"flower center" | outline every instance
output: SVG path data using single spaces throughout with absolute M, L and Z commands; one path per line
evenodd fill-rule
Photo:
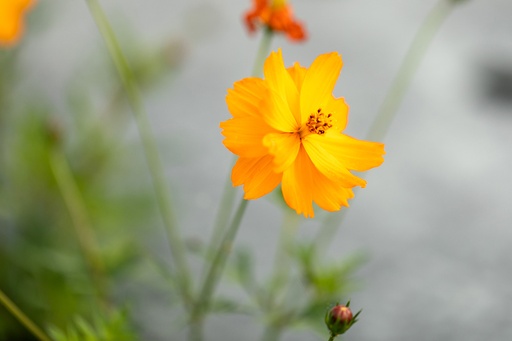
M 323 135 L 325 131 L 332 127 L 332 114 L 330 113 L 326 115 L 321 111 L 321 108 L 319 108 L 316 113 L 311 113 L 308 120 L 306 123 L 309 132 L 318 134 Z

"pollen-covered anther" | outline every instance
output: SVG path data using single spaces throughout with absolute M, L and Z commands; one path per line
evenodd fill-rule
M 309 118 L 306 124 L 309 132 L 318 134 L 323 135 L 325 131 L 332 127 L 332 114 L 330 113 L 326 115 L 321 111 L 321 107 L 314 113 L 310 114 Z

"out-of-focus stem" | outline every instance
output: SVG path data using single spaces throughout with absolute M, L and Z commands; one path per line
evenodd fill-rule
M 230 172 L 226 178 L 223 190 L 211 238 L 209 244 L 207 252 L 208 257 L 211 257 L 217 246 L 224 231 L 227 227 L 227 223 L 231 215 L 233 209 L 235 198 L 235 194 L 236 192 L 231 183 L 231 175 Z M 265 59 L 268 54 L 273 35 L 272 29 L 265 28 L 257 53 L 253 68 L 252 75 L 256 77 L 262 74 L 262 67 Z M 236 157 L 233 158 L 232 165 L 236 162 Z
M 98 294 L 102 308 L 106 308 L 107 304 L 105 267 L 100 255 L 99 249 L 85 204 L 68 162 L 65 156 L 58 146 L 54 146 L 50 155 L 50 165 L 59 189 L 61 193 L 68 210 L 76 233 L 77 239 L 88 268 L 92 282 Z
M 439 0 L 427 16 L 416 34 L 402 62 L 391 86 L 367 135 L 367 139 L 381 141 L 385 136 L 394 118 L 414 75 L 415 75 L 419 65 L 435 35 L 456 4 L 458 2 L 451 0 Z
M 5 308 L 26 328 L 38 339 L 41 341 L 51 341 L 51 339 L 26 315 L 23 312 L 15 303 L 10 300 L 4 292 L 0 288 L 0 301 Z
M 226 231 L 220 244 L 201 287 L 198 297 L 192 309 L 190 316 L 190 339 L 196 341 L 202 340 L 202 330 L 204 317 L 210 309 L 211 299 L 216 288 L 229 255 L 235 238 L 240 226 L 245 211 L 248 204 L 248 200 L 242 199 L 230 225 Z
M 280 337 L 283 330 L 282 326 L 276 327 L 278 326 L 267 326 L 263 333 L 262 337 L 262 341 L 275 341 L 279 340 Z
M 292 210 L 285 209 L 284 212 L 284 217 L 278 244 L 275 256 L 273 274 L 271 280 L 270 292 L 273 294 L 275 300 L 276 291 L 285 283 L 288 277 L 290 266 L 289 267 L 290 258 L 288 254 L 293 239 L 295 235 L 302 217 L 298 215 Z
M 270 47 L 273 36 L 274 35 L 272 29 L 265 27 L 262 38 L 260 42 L 252 72 L 252 75 L 255 77 L 262 75 L 263 67 L 264 62 L 269 52 Z
M 176 223 L 174 214 L 171 209 L 171 202 L 164 174 L 163 168 L 151 127 L 132 73 L 120 48 L 114 33 L 98 1 L 96 0 L 87 0 L 90 11 L 104 39 L 112 59 L 116 67 L 124 87 L 137 124 L 147 162 L 150 172 L 157 200 L 163 221 L 166 227 L 165 232 L 177 270 L 180 293 L 186 308 L 190 307 L 192 303 L 190 279 L 189 269 L 186 261 L 184 244 Z
M 386 134 L 397 112 L 399 106 L 403 99 L 407 89 L 419 65 L 435 35 L 452 10 L 460 1 L 448 0 L 439 0 L 423 21 L 406 53 L 392 84 L 367 134 L 366 139 L 376 141 L 382 141 Z M 346 215 L 347 209 L 343 209 L 342 211 L 331 215 L 324 220 L 322 228 L 316 236 L 316 245 L 323 245 L 331 240 L 344 219 Z M 354 188 L 355 193 L 358 188 Z

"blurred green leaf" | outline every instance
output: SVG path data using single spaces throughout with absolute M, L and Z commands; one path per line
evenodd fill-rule
M 254 262 L 253 258 L 251 254 L 247 249 L 243 248 L 237 248 L 233 255 L 233 268 L 236 277 L 239 282 L 246 288 L 254 288 L 255 284 L 254 269 Z
M 225 313 L 236 314 L 251 315 L 255 314 L 255 309 L 243 304 L 239 301 L 224 297 L 216 297 L 212 302 L 209 310 L 213 313 Z
M 124 311 L 116 311 L 105 317 L 98 315 L 95 316 L 92 323 L 80 316 L 75 317 L 73 322 L 64 328 L 54 327 L 49 328 L 50 336 L 56 341 L 134 341 L 138 339 L 134 331 L 130 326 L 130 322 L 128 318 L 128 314 Z

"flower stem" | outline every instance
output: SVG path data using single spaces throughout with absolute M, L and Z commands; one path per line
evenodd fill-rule
M 209 260 L 212 256 L 213 258 L 214 253 L 227 226 L 227 223 L 231 215 L 234 204 L 236 191 L 232 184 L 231 179 L 231 174 L 229 173 L 225 181 L 222 194 L 215 221 L 211 237 L 209 242 L 208 247 L 206 254 Z M 235 162 L 236 156 L 232 162 L 231 169 Z
M 181 298 L 183 299 L 185 307 L 190 307 L 192 300 L 190 292 L 190 276 L 188 267 L 185 256 L 185 249 L 182 238 L 176 225 L 174 214 L 171 209 L 171 202 L 167 187 L 162 164 L 159 156 L 158 151 L 151 127 L 132 73 L 123 54 L 112 29 L 98 1 L 96 0 L 86 0 L 92 15 L 104 39 L 112 59 L 116 67 L 124 87 L 137 124 L 147 162 L 161 215 L 166 228 L 165 233 L 177 270 Z
M 55 145 L 50 153 L 50 166 L 58 186 L 68 210 L 76 233 L 77 239 L 89 271 L 91 280 L 97 292 L 101 307 L 104 308 L 108 307 L 107 301 L 105 268 L 101 258 L 99 249 L 87 211 L 85 204 L 68 162 L 62 151 Z
M 270 290 L 272 294 L 274 303 L 276 303 L 276 293 L 274 291 L 280 290 L 288 278 L 290 267 L 290 260 L 289 253 L 292 242 L 302 218 L 292 210 L 285 210 L 284 215 L 284 220 L 282 226 L 274 262 L 273 274 L 271 278 Z
M 211 256 L 220 241 L 220 236 L 222 236 L 225 228 L 226 228 L 228 220 L 231 215 L 234 204 L 236 192 L 231 183 L 231 174 L 228 174 L 224 186 L 222 195 L 214 225 L 212 236 L 208 248 L 207 255 Z M 262 67 L 265 59 L 268 54 L 273 35 L 273 31 L 267 28 L 265 30 L 259 46 L 253 68 L 252 75 L 257 76 L 261 75 L 262 71 Z M 236 162 L 236 157 L 233 158 L 232 165 Z
M 282 327 L 272 326 L 267 326 L 262 336 L 262 341 L 275 341 L 279 340 L 280 337 L 283 330 L 282 331 Z
M 333 341 L 335 338 L 335 336 L 333 335 L 331 335 L 328 340 L 329 341 Z
M 268 54 L 273 36 L 273 32 L 271 28 L 265 27 L 258 51 L 256 57 L 252 72 L 253 77 L 259 76 L 262 74 L 264 62 Z
M 190 317 L 191 323 L 190 339 L 195 341 L 202 340 L 202 326 L 205 314 L 208 312 L 210 305 L 212 296 L 217 285 L 231 250 L 235 238 L 240 226 L 240 224 L 248 204 L 248 200 L 242 199 L 235 214 L 231 223 L 226 231 L 218 248 L 202 285 L 197 299 L 191 311 Z
M 32 333 L 35 337 L 41 341 L 51 341 L 51 339 L 31 320 L 24 314 L 19 307 L 17 307 L 15 303 L 10 300 L 4 292 L 0 288 L 0 302 L 20 323 Z
M 456 1 L 448 0 L 439 0 L 427 16 L 416 34 L 401 64 L 393 82 L 367 135 L 368 139 L 380 141 L 384 138 L 396 114 L 398 108 L 401 103 L 414 75 L 415 75 L 419 65 L 435 35 L 456 4 Z
M 454 7 L 460 1 L 446 0 L 439 0 L 438 2 L 426 17 L 416 34 L 401 64 L 393 82 L 367 134 L 366 140 L 382 141 L 386 134 L 396 114 L 398 108 L 403 99 L 407 89 L 419 65 L 435 35 Z M 320 246 L 323 241 L 327 243 L 332 240 L 334 235 L 346 216 L 347 208 L 337 213 L 329 216 L 323 223 L 322 227 L 316 237 L 316 244 Z M 353 191 L 357 191 L 356 187 Z

